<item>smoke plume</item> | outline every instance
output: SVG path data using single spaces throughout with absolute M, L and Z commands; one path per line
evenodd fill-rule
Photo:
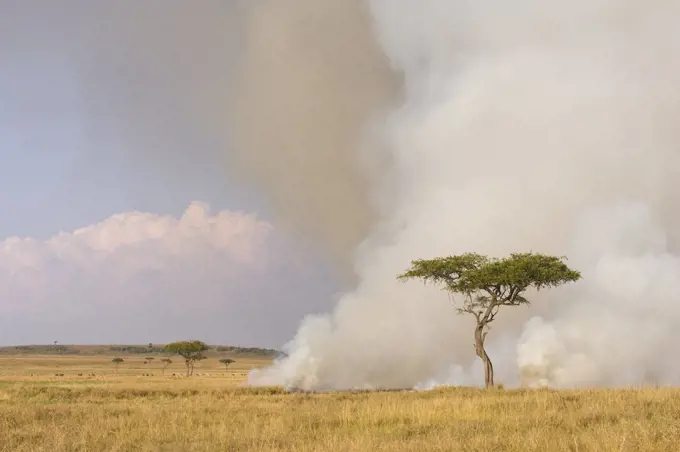
M 323 229 L 322 238 L 343 249 L 364 239 L 352 254 L 359 281 L 330 314 L 308 317 L 287 347 L 288 356 L 268 369 L 250 374 L 250 384 L 282 384 L 308 389 L 408 387 L 477 383 L 481 369 L 474 360 L 471 319 L 455 315 L 445 294 L 437 289 L 394 281 L 412 259 L 472 251 L 497 255 L 530 250 L 567 256 L 584 277 L 581 283 L 532 296 L 532 307 L 503 310 L 486 340 L 500 382 L 507 384 L 566 386 L 605 386 L 647 383 L 678 384 L 680 369 L 672 356 L 680 320 L 680 243 L 677 202 L 680 134 L 676 125 L 680 112 L 678 44 L 680 33 L 674 22 L 680 11 L 678 2 L 664 1 L 651 5 L 625 0 L 577 0 L 573 2 L 428 0 L 371 0 L 365 3 L 371 14 L 375 42 L 403 79 L 402 104 L 380 119 L 380 145 L 361 146 L 361 141 L 340 138 L 320 123 L 339 117 L 371 122 L 381 103 L 369 97 L 357 116 L 342 100 L 367 97 L 367 92 L 390 93 L 382 84 L 393 78 L 384 74 L 356 87 L 356 77 L 347 86 L 356 90 L 330 93 L 320 88 L 352 74 L 348 67 L 382 67 L 379 51 L 315 53 L 308 47 L 337 38 L 342 27 L 364 23 L 353 15 L 338 15 L 346 1 L 326 1 L 301 24 L 263 20 L 263 26 L 251 28 L 251 41 L 265 46 L 290 65 L 284 72 L 271 71 L 277 61 L 247 57 L 241 69 L 257 83 L 262 76 L 270 90 L 254 94 L 246 89 L 239 106 L 266 101 L 266 115 L 250 116 L 242 145 L 269 151 L 257 154 L 257 162 L 271 156 L 272 166 L 261 164 L 262 178 L 279 191 L 281 177 L 291 189 L 275 195 L 296 200 L 279 204 L 300 223 L 310 222 Z M 354 183 L 358 162 L 385 157 L 389 164 L 371 172 L 367 184 Z M 276 167 L 293 143 L 297 144 L 294 162 L 308 162 L 291 173 Z M 312 199 L 327 203 L 327 224 L 303 208 Z M 290 25 L 289 33 L 303 29 L 297 39 L 271 40 L 270 33 Z M 313 2 L 297 2 L 286 14 L 301 12 Z M 370 215 L 365 199 L 374 200 L 377 214 Z M 257 44 L 248 49 L 257 56 Z
M 396 77 L 372 35 L 369 12 L 363 0 L 328 1 L 308 0 L 279 1 L 266 0 L 254 3 L 246 22 L 245 45 L 236 74 L 231 107 L 231 139 L 234 144 L 231 163 L 245 174 L 244 179 L 266 189 L 279 222 L 311 238 L 325 249 L 345 276 L 351 276 L 351 253 L 368 233 L 375 214 L 368 195 L 367 176 L 386 162 L 374 155 L 365 155 L 371 160 L 362 161 L 360 152 L 371 140 L 370 121 L 396 97 Z

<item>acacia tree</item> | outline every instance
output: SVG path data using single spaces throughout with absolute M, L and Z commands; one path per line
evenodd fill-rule
M 398 276 L 399 280 L 419 279 L 440 285 L 452 294 L 458 294 L 461 298 L 456 307 L 457 312 L 473 315 L 476 321 L 475 336 L 475 353 L 483 361 L 485 373 L 485 386 L 491 388 L 494 384 L 493 366 L 484 346 L 490 323 L 494 320 L 502 306 L 512 306 L 528 305 L 529 301 L 524 295 L 526 290 L 532 288 L 538 290 L 554 287 L 579 280 L 581 276 L 579 272 L 571 269 L 563 262 L 564 258 L 532 253 L 516 253 L 502 259 L 492 258 L 474 253 L 467 253 L 462 255 L 443 257 L 427 260 L 412 260 L 410 269 Z
M 225 366 L 225 373 L 227 370 L 229 365 L 235 362 L 233 359 L 227 358 L 223 358 L 218 361 Z
M 120 365 L 120 364 L 124 362 L 124 359 L 119 357 L 117 357 L 112 359 L 112 363 L 115 365 L 116 371 L 117 373 Z
M 64 345 L 59 345 L 59 341 L 53 341 L 55 351 L 59 353 L 59 354 L 63 354 L 61 353 L 66 350 L 66 347 L 62 346 Z
M 163 358 L 162 360 L 161 358 L 162 367 L 162 371 L 163 375 L 165 374 L 165 370 L 172 364 L 172 360 L 168 358 Z
M 195 341 L 184 341 L 167 344 L 164 348 L 166 352 L 180 355 L 185 359 L 185 363 L 187 370 L 187 377 L 193 375 L 193 373 L 195 362 L 206 359 L 204 353 L 209 347 L 203 342 L 193 340 Z

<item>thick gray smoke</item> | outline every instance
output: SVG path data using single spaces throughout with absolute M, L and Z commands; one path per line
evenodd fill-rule
M 375 216 L 367 185 L 367 176 L 386 162 L 370 153 L 371 160 L 361 161 L 361 149 L 371 143 L 371 121 L 396 97 L 396 78 L 372 34 L 370 16 L 363 0 L 324 1 L 312 0 L 265 0 L 253 2 L 246 24 L 245 45 L 232 90 L 230 138 L 234 144 L 231 161 L 244 175 L 244 181 L 256 181 L 267 193 L 280 222 L 320 243 L 346 277 L 351 275 L 352 252 L 368 233 Z
M 251 384 L 287 384 L 309 389 L 429 386 L 480 381 L 472 350 L 472 322 L 455 314 L 445 293 L 417 284 L 398 284 L 394 278 L 415 258 L 474 251 L 496 255 L 529 250 L 570 256 L 569 264 L 583 272 L 583 282 L 542 294 L 530 308 L 506 309 L 495 323 L 487 341 L 500 381 L 507 384 L 570 386 L 679 383 L 680 369 L 673 350 L 680 326 L 680 243 L 677 202 L 679 161 L 680 78 L 678 1 L 663 1 L 650 4 L 628 0 L 576 0 L 572 2 L 434 0 L 369 0 L 377 42 L 404 79 L 404 104 L 385 117 L 382 131 L 391 163 L 388 170 L 373 174 L 368 188 L 382 215 L 355 253 L 355 267 L 361 279 L 355 291 L 346 294 L 331 314 L 307 318 L 287 348 L 289 356 L 269 369 L 251 374 Z M 321 26 L 308 36 L 308 40 L 324 39 L 330 31 Z M 367 159 L 383 148 L 358 148 Z M 332 54 L 317 60 L 319 67 L 334 60 Z M 277 115 L 285 117 L 291 107 L 283 105 Z M 325 184 L 314 187 L 323 196 Z M 356 149 L 343 150 L 350 157 Z M 315 156 L 317 148 L 305 150 Z
M 117 1 L 115 7 L 84 0 L 65 0 L 57 5 L 28 0 L 15 7 L 0 8 L 0 53 L 11 61 L 23 59 L 36 79 L 49 74 L 50 84 L 35 83 L 20 96 L 29 100 L 18 112 L 31 111 L 26 120 L 48 113 L 29 110 L 56 92 L 64 92 L 77 113 L 85 150 L 66 181 L 81 181 L 89 166 L 120 168 L 125 188 L 145 210 L 154 189 L 146 182 L 152 176 L 166 182 L 155 198 L 181 198 L 224 173 L 231 182 L 239 177 L 243 183 L 237 193 L 228 196 L 252 210 L 253 192 L 267 191 L 265 213 L 276 213 L 277 229 L 284 224 L 314 245 L 320 245 L 343 275 L 352 276 L 352 251 L 368 233 L 376 215 L 370 201 L 366 176 L 385 163 L 382 158 L 360 161 L 360 149 L 371 142 L 371 118 L 377 118 L 398 96 L 399 79 L 372 34 L 370 13 L 362 0 L 327 1 L 309 0 L 203 0 L 197 3 L 180 0 Z M 13 83 L 15 92 L 24 89 L 26 77 L 8 77 L 5 83 Z M 130 181 L 131 173 L 143 182 Z M 232 192 L 237 184 L 225 184 Z M 224 187 L 211 183 L 217 192 Z M 18 39 L 22 46 L 12 45 Z

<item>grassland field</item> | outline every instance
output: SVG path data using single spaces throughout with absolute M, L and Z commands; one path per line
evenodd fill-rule
M 216 354 L 197 364 L 194 377 L 183 377 L 184 363 L 177 358 L 163 376 L 158 356 L 151 364 L 143 364 L 145 356 L 130 356 L 118 354 L 44 355 L 13 354 L 0 352 L 0 452 L 161 451 L 470 451 L 680 451 L 680 389 L 658 388 L 603 390 L 484 390 L 472 388 L 449 388 L 430 391 L 346 392 L 323 394 L 287 393 L 280 388 L 247 388 L 242 385 L 249 370 L 269 364 L 271 357 Z M 227 370 L 217 361 L 222 355 L 236 360 Z M 126 359 L 117 372 L 111 360 L 115 355 Z

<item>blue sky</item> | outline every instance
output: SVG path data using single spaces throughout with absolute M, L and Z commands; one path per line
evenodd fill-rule
M 168 61 L 161 54 L 156 61 L 146 55 L 172 51 L 173 42 L 166 42 L 173 18 L 185 10 L 175 1 L 169 1 L 165 12 L 158 1 L 147 2 L 147 6 L 132 9 L 126 5 L 114 11 L 83 1 L 49 2 L 0 0 L 0 145 L 2 189 L 0 203 L 5 213 L 0 221 L 0 236 L 19 235 L 48 236 L 58 231 L 100 220 L 116 211 L 135 209 L 180 213 L 191 199 L 203 200 L 215 206 L 236 208 L 257 207 L 254 194 L 229 182 L 224 170 L 225 162 L 211 158 L 224 152 L 224 136 L 210 136 L 208 128 L 198 132 L 190 125 L 182 125 L 182 101 L 201 87 L 191 85 L 181 75 L 162 72 Z M 211 68 L 201 68 L 214 84 L 218 78 L 227 86 L 229 33 L 222 33 L 224 62 Z M 185 46 L 201 48 L 212 33 L 219 34 L 219 22 L 204 21 L 209 30 Z M 216 57 L 217 50 L 195 61 L 204 66 L 205 60 Z M 163 86 L 163 79 L 180 87 L 176 92 Z M 167 15 L 166 23 L 153 19 L 155 13 Z M 227 21 L 229 10 L 220 10 Z M 140 40 L 127 39 L 139 34 Z
M 160 342 L 188 334 L 212 342 L 278 346 L 291 337 L 304 314 L 326 310 L 334 301 L 330 274 L 311 253 L 304 254 L 275 226 L 255 188 L 235 179 L 230 169 L 225 107 L 230 75 L 238 48 L 238 18 L 229 2 L 206 0 L 199 9 L 179 0 L 121 1 L 114 4 L 87 0 L 65 0 L 60 2 L 0 0 L 0 251 L 0 344 L 61 342 L 65 343 Z M 193 200 L 208 204 L 209 212 L 194 221 L 186 213 Z M 269 224 L 273 229 L 264 233 L 258 222 Z M 84 234 L 69 234 L 75 230 L 89 227 Z M 224 246 L 209 248 L 203 244 L 215 242 Z M 243 212 L 231 216 L 219 212 Z M 10 237 L 26 238 L 18 243 Z M 164 237 L 153 236 L 160 229 Z

